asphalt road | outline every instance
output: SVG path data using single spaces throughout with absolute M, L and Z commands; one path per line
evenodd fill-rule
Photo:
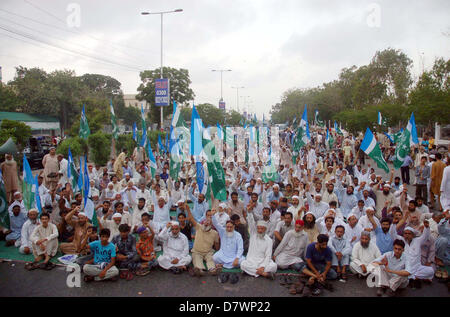
M 288 289 L 279 283 L 279 275 L 274 282 L 261 277 L 257 278 L 239 274 L 240 278 L 239 282 L 233 285 L 229 283 L 222 284 L 217 281 L 217 277 L 207 276 L 199 278 L 191 277 L 186 273 L 177 275 L 158 269 L 144 277 L 135 276 L 132 281 L 120 280 L 116 282 L 94 282 L 87 284 L 81 279 L 80 287 L 68 287 L 66 282 L 69 274 L 64 267 L 57 267 L 51 271 L 45 271 L 40 269 L 29 272 L 24 269 L 24 263 L 18 262 L 5 262 L 0 264 L 0 296 L 5 297 L 28 296 L 37 296 L 90 297 L 101 296 L 112 297 L 117 296 L 138 297 L 142 296 L 149 297 L 268 297 L 295 297 L 288 293 Z M 332 282 L 336 291 L 332 292 L 324 290 L 321 296 L 328 297 L 371 297 L 376 296 L 376 289 L 368 287 L 365 280 L 359 280 L 352 275 L 345 284 L 338 281 Z M 415 289 L 407 288 L 398 295 L 402 297 L 449 297 L 447 285 L 434 280 L 431 285 L 423 285 L 421 289 Z M 414 187 L 410 186 L 409 192 L 414 198 Z M 386 176 L 383 171 L 376 168 L 376 173 Z M 395 171 L 395 176 L 399 175 L 399 171 Z

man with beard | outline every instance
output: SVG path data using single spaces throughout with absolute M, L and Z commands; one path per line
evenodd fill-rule
M 308 235 L 309 243 L 314 243 L 316 240 L 322 229 L 320 225 L 316 223 L 316 218 L 313 213 L 309 212 L 308 212 L 303 216 L 304 226 L 304 230 L 307 234 Z
M 164 198 L 163 197 L 159 197 L 157 201 L 157 205 L 156 206 L 152 206 L 152 210 L 154 213 L 153 218 L 153 222 L 155 230 L 155 233 L 158 234 L 162 229 L 170 220 L 170 212 L 169 207 Z
M 138 228 L 141 224 L 141 218 L 144 213 L 147 213 L 147 209 L 146 206 L 147 206 L 145 198 L 140 198 L 138 199 L 138 203 L 134 208 L 133 206 L 132 222 L 131 220 L 133 230 L 132 231 L 132 232 L 136 232 Z
M 247 206 L 247 213 L 252 212 L 252 213 L 256 218 L 256 220 L 261 220 L 263 217 L 263 206 L 262 204 L 258 202 L 258 194 L 254 193 L 251 194 L 251 199 L 248 205 Z
M 205 195 L 201 193 L 197 194 L 199 195 L 194 195 L 194 191 L 197 186 L 194 182 L 189 191 L 188 197 L 194 204 L 194 206 L 192 212 L 194 217 L 196 221 L 200 221 L 205 215 L 207 210 L 209 209 L 209 205 L 208 204 L 205 200 Z
M 216 230 L 212 229 L 212 218 L 210 214 L 206 216 L 203 224 L 198 223 L 193 216 L 187 203 L 184 204 L 188 214 L 188 219 L 193 225 L 196 231 L 194 243 L 192 250 L 192 261 L 194 268 L 192 272 L 190 270 L 191 275 L 200 276 L 204 274 L 204 261 L 206 262 L 206 266 L 210 274 L 216 274 L 217 272 L 213 258 L 214 252 L 213 246 L 217 249 L 219 248 L 219 236 Z
M 347 276 L 346 271 L 350 261 L 350 256 L 352 251 L 352 247 L 349 241 L 344 237 L 345 231 L 345 227 L 342 225 L 337 225 L 335 228 L 335 235 L 329 239 L 328 246 L 332 252 L 332 263 L 333 269 L 337 272 L 338 276 L 344 281 L 347 281 Z
M 393 251 L 393 243 L 397 236 L 396 224 L 391 224 L 391 220 L 388 218 L 382 218 L 380 222 L 380 226 L 376 223 L 373 217 L 369 217 L 369 221 L 372 223 L 376 238 L 376 244 L 382 255 L 386 253 L 386 252 Z
M 243 246 L 244 250 L 243 254 L 246 255 L 248 251 L 249 243 L 249 237 L 248 228 L 247 224 L 243 224 L 240 222 L 240 218 L 238 214 L 233 214 L 230 218 L 231 221 L 233 221 L 235 227 L 235 231 L 239 232 L 241 235 L 243 242 Z
M 310 195 L 307 195 L 307 199 L 309 206 L 309 211 L 313 213 L 316 218 L 317 219 L 324 216 L 329 207 L 328 203 L 323 202 L 322 199 L 322 195 L 317 193 L 314 197 L 314 200 L 310 199 Z
M 0 166 L 4 183 L 5 184 L 6 196 L 7 203 L 12 203 L 14 193 L 19 189 L 18 182 L 17 164 L 15 161 L 11 153 L 5 154 L 5 160 Z
M 299 196 L 295 195 L 293 195 L 291 201 L 292 201 L 291 205 L 287 210 L 287 212 L 291 212 L 294 216 L 294 219 L 301 219 L 303 216 L 303 208 L 302 210 L 303 204 L 303 200 L 300 200 Z
M 287 211 L 284 215 L 284 220 L 279 221 L 276 226 L 274 232 L 274 244 L 273 248 L 276 249 L 286 233 L 291 230 L 295 228 L 295 222 L 293 221 L 293 217 L 292 213 L 288 212 Z
M 331 182 L 329 182 L 326 187 L 327 189 L 324 193 L 322 199 L 322 201 L 326 203 L 330 203 L 332 201 L 338 201 L 338 197 L 337 196 L 334 192 L 334 184 Z
M 252 210 L 248 210 L 247 221 L 250 233 L 250 241 L 249 250 L 246 259 L 241 262 L 241 269 L 248 274 L 255 277 L 262 276 L 274 280 L 277 267 L 276 263 L 272 259 L 272 250 L 273 240 L 266 234 L 267 226 L 267 222 L 259 220 L 256 224 Z
M 278 222 L 278 220 L 272 219 L 271 214 L 271 209 L 268 207 L 264 207 L 262 211 L 262 219 L 259 219 L 253 212 L 252 215 L 253 216 L 255 221 L 259 221 L 260 220 L 266 223 L 267 228 L 266 233 L 272 240 L 273 238 L 274 231 Z M 250 211 L 246 213 L 248 215 Z
M 348 219 L 347 218 L 352 211 L 352 210 L 357 204 L 358 200 L 354 194 L 354 187 L 350 185 L 346 187 L 346 191 L 343 186 L 341 182 L 337 182 L 338 186 L 337 187 L 338 193 L 340 192 L 339 198 L 340 197 L 339 203 L 340 201 L 340 208 L 344 219 Z
M 378 248 L 371 240 L 370 233 L 366 231 L 362 231 L 360 238 L 360 241 L 355 244 L 353 248 L 351 257 L 350 268 L 353 273 L 358 274 L 358 278 L 362 278 L 362 276 L 366 276 L 370 273 L 368 265 L 381 256 L 380 250 Z
M 301 220 L 297 220 L 295 223 L 294 229 L 287 232 L 283 237 L 280 243 L 276 249 L 274 253 L 273 258 L 277 265 L 281 269 L 286 269 L 291 268 L 299 272 L 301 272 L 305 269 L 306 265 L 303 259 L 305 255 L 307 245 L 309 243 L 307 234 L 303 230 L 304 226 L 304 222 Z
M 388 209 L 393 205 L 394 201 L 394 195 L 390 192 L 391 186 L 387 183 L 385 183 L 382 188 L 384 188 L 381 190 L 377 189 L 376 190 L 374 185 L 373 191 L 375 192 L 376 198 L 376 202 L 375 206 L 376 212 L 376 218 L 381 219 L 382 208 L 387 207 Z
M 65 254 L 78 254 L 82 252 L 82 246 L 85 245 L 85 241 L 88 239 L 87 230 L 90 225 L 88 221 L 85 213 L 79 212 L 80 208 L 78 205 L 77 207 L 70 211 L 65 217 L 66 223 L 74 229 L 74 237 L 72 242 L 68 243 L 61 243 L 60 248 L 61 252 Z M 73 215 L 78 212 L 77 216 L 78 220 L 75 221 Z
M 239 216 L 240 217 L 240 221 L 242 224 L 246 224 L 246 213 L 244 203 L 239 200 L 239 197 L 237 192 L 232 192 L 231 195 L 231 199 L 227 204 L 227 208 L 231 210 L 230 214 L 232 215 L 231 216 L 235 214 Z
M 60 169 L 59 166 L 59 162 L 56 155 L 56 151 L 55 147 L 51 147 L 50 152 L 43 157 L 42 164 L 44 168 L 44 172 L 45 186 L 50 190 L 55 190 L 58 182 L 58 174 Z
M 9 215 L 10 229 L 5 233 L 7 234 L 5 238 L 6 242 L 5 246 L 9 247 L 15 245 L 13 246 L 19 247 L 21 244 L 21 231 L 25 222 L 27 221 L 27 213 L 24 208 L 21 208 L 20 204 L 14 204 L 9 207 Z
M 30 239 L 31 235 L 36 227 L 39 225 L 39 220 L 37 219 L 38 215 L 38 210 L 34 208 L 33 208 L 28 211 L 28 219 L 24 224 L 22 227 L 21 233 L 20 244 L 19 252 L 22 254 L 30 254 L 32 251 L 32 243 Z
M 345 236 L 351 245 L 352 249 L 359 240 L 361 235 L 361 233 L 364 229 L 362 227 L 358 222 L 359 216 L 354 214 L 350 214 L 348 217 L 348 221 L 346 225 L 345 226 Z
M 239 267 L 241 263 L 245 258 L 243 256 L 243 241 L 242 237 L 239 233 L 235 231 L 235 227 L 233 222 L 231 220 L 227 220 L 225 224 L 225 230 L 214 215 L 216 212 L 214 209 L 212 212 L 212 222 L 214 226 L 218 232 L 220 237 L 220 247 L 219 251 L 214 254 L 213 259 L 217 269 L 221 269 L 223 267 L 230 269 Z
M 424 220 L 424 227 L 423 232 L 419 237 L 417 231 L 411 227 L 406 227 L 404 230 L 403 237 L 397 236 L 397 237 L 405 242 L 406 267 L 406 271 L 410 273 L 409 277 L 411 285 L 415 288 L 420 288 L 421 286 L 420 279 L 428 280 L 432 280 L 434 273 L 434 269 L 430 266 L 426 266 L 422 265 L 421 260 L 421 249 L 422 245 L 426 243 L 430 235 L 430 231 L 429 224 L 428 220 Z
M 377 296 L 383 296 L 384 291 L 388 290 L 388 296 L 394 297 L 398 288 L 405 288 L 408 284 L 408 277 L 410 274 L 406 269 L 406 257 L 404 254 L 405 243 L 401 240 L 396 239 L 393 243 L 393 251 L 388 252 L 376 259 L 371 264 L 372 268 L 372 274 L 376 276 L 376 281 L 378 281 L 377 290 Z
M 178 274 L 187 269 L 187 265 L 188 266 L 192 259 L 189 253 L 189 246 L 187 237 L 184 234 L 180 233 L 180 227 L 178 222 L 173 221 L 167 223 L 166 227 L 158 234 L 158 239 L 163 242 L 163 253 L 157 260 L 159 265 L 164 269 L 169 270 L 174 274 Z

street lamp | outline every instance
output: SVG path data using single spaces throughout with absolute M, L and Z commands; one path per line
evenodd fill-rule
M 221 96 L 220 101 L 223 101 L 223 84 L 222 86 L 223 80 L 223 72 L 229 72 L 233 71 L 231 69 L 225 70 L 222 69 L 218 70 L 212 70 L 212 72 L 220 72 L 221 74 Z
M 236 94 L 237 100 L 237 112 L 239 112 L 239 89 L 241 89 L 246 88 L 242 86 L 238 87 L 240 86 L 236 87 L 232 87 L 230 88 L 235 89 L 237 90 Z
M 161 77 L 159 78 L 163 79 L 163 15 L 169 13 L 181 12 L 184 10 L 182 9 L 176 9 L 171 11 L 151 12 L 141 12 L 141 15 L 146 15 L 159 14 L 161 18 Z M 163 106 L 161 106 L 161 113 L 160 111 L 161 119 L 161 130 L 163 130 Z

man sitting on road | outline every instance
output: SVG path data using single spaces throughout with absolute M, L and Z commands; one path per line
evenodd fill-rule
M 28 219 L 24 224 L 22 227 L 21 234 L 20 242 L 21 242 L 20 246 L 19 251 L 22 254 L 30 254 L 32 251 L 32 243 L 30 239 L 32 234 L 34 230 L 39 224 L 39 220 L 37 219 L 38 215 L 38 210 L 34 208 L 33 208 L 29 210 L 28 215 Z
M 371 242 L 370 233 L 364 230 L 361 234 L 360 241 L 355 244 L 352 251 L 352 255 L 350 264 L 350 268 L 353 273 L 358 274 L 358 277 L 367 276 L 370 272 L 367 266 L 371 263 L 376 259 L 382 255 L 375 243 Z
M 163 254 L 157 259 L 159 264 L 163 269 L 170 270 L 172 273 L 177 274 L 181 273 L 183 270 L 187 270 L 187 266 L 188 266 L 192 259 L 189 253 L 189 246 L 187 237 L 184 234 L 180 233 L 180 227 L 178 222 L 173 221 L 167 223 L 166 227 L 158 234 L 158 239 L 163 242 Z

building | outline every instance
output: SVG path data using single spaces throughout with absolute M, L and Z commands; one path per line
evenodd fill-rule
M 55 117 L 52 117 L 47 115 L 31 114 L 15 112 L 0 112 L 0 125 L 3 120 L 6 119 L 13 121 L 19 121 L 24 123 L 29 126 L 32 130 L 32 135 L 40 136 L 44 135 L 53 136 L 61 135 L 61 131 L 59 119 Z
M 135 94 L 125 94 L 123 95 L 125 107 L 134 107 L 138 109 L 139 111 L 141 108 L 141 104 L 143 104 L 144 111 L 146 114 L 149 110 L 150 112 L 150 104 L 146 101 L 145 100 L 141 101 L 137 100 Z

